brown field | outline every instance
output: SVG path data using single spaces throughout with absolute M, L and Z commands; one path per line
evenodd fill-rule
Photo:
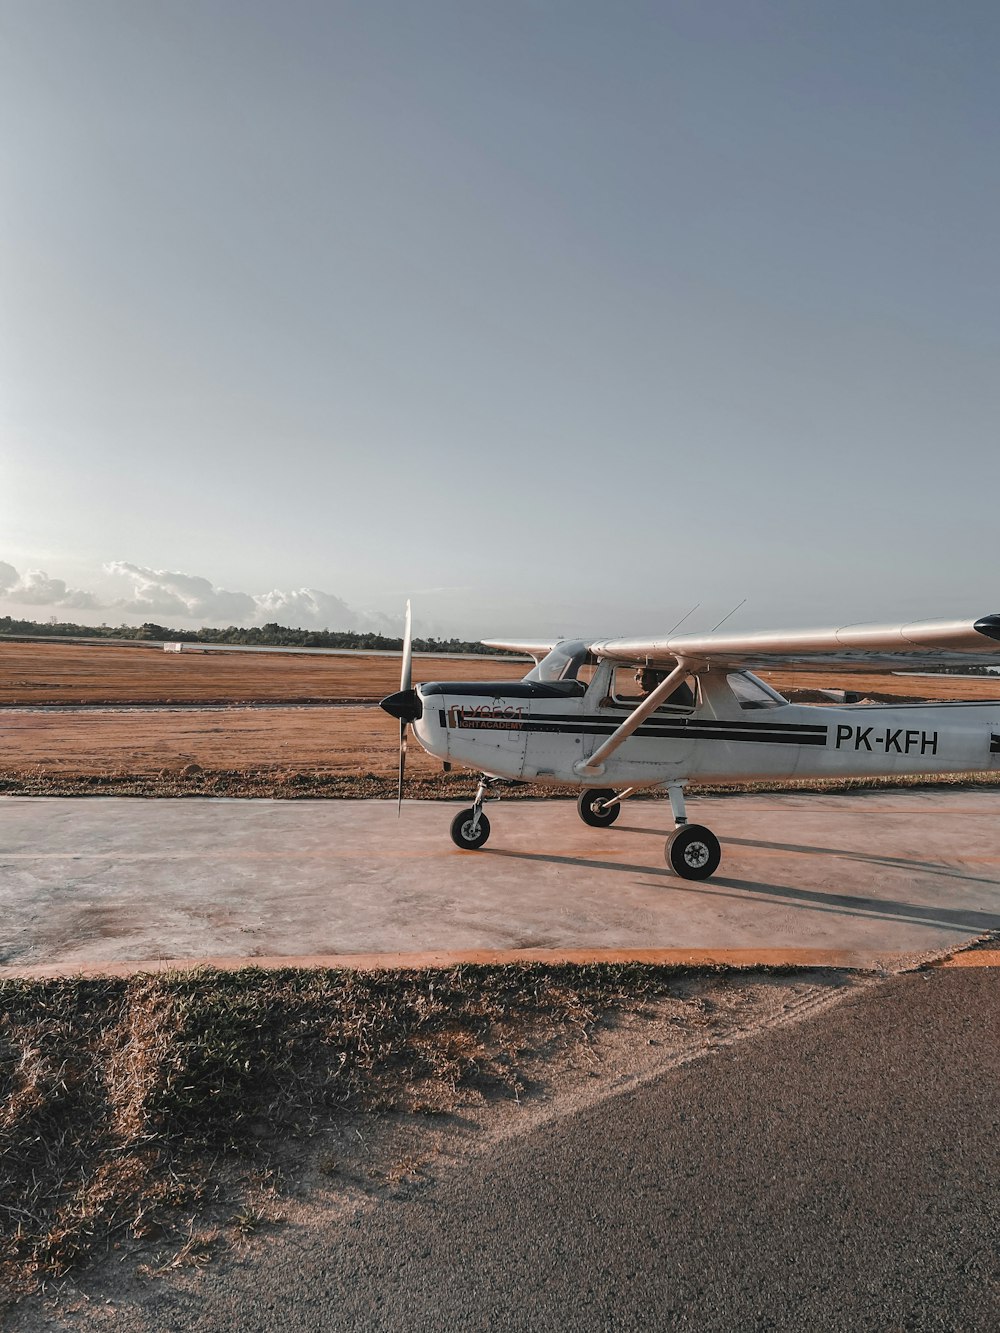
M 276 769 L 333 773 L 394 772 L 398 761 L 398 723 L 376 707 L 300 708 L 135 711 L 131 712 L 11 713 L 3 716 L 3 769 L 32 769 L 49 773 L 157 773 L 196 764 L 205 769 Z M 417 775 L 441 770 L 415 743 L 408 750 L 408 770 Z
M 834 673 L 817 675 L 784 671 L 761 671 L 759 675 L 781 693 L 821 689 L 848 690 L 879 701 L 966 701 L 1000 699 L 1000 676 L 987 677 L 917 676 L 874 673 Z
M 289 701 L 360 699 L 378 699 L 399 687 L 399 658 L 372 656 L 346 657 L 184 651 L 180 654 L 164 652 L 160 645 L 117 645 L 0 641 L 0 704 L 35 704 Z M 416 656 L 414 660 L 414 681 L 519 678 L 531 663 L 490 659 L 483 661 Z
M 111 789 L 158 791 L 199 789 L 206 781 L 197 771 L 228 774 L 223 790 L 256 790 L 264 779 L 282 790 L 294 780 L 327 780 L 343 795 L 354 782 L 363 794 L 387 794 L 398 763 L 398 724 L 374 706 L 295 707 L 308 700 L 375 700 L 398 687 L 398 659 L 378 657 L 311 657 L 275 654 L 165 653 L 159 648 L 77 644 L 0 642 L 0 706 L 172 703 L 184 705 L 220 702 L 236 705 L 218 710 L 188 706 L 141 711 L 3 712 L 0 786 L 9 791 L 70 790 L 94 777 L 111 783 Z M 823 685 L 862 691 L 883 698 L 971 699 L 1000 697 L 1000 679 L 823 677 Z M 518 678 L 526 670 L 524 662 L 416 658 L 414 679 Z M 440 782 L 440 765 L 411 743 L 406 768 L 419 787 L 433 783 L 450 792 L 469 777 Z M 775 672 L 767 676 L 780 691 L 815 688 L 814 679 Z M 253 702 L 289 702 L 290 707 L 240 707 Z
M 372 656 L 334 657 L 268 653 L 166 653 L 160 647 L 0 641 L 0 706 L 224 703 L 236 706 L 219 710 L 186 706 L 148 711 L 10 712 L 0 715 L 0 775 L 7 790 L 47 790 L 51 783 L 95 776 L 157 778 L 168 788 L 192 764 L 209 772 L 268 773 L 277 781 L 303 774 L 392 777 L 398 766 L 398 724 L 376 707 L 294 707 L 310 701 L 376 700 L 399 687 L 399 658 Z M 512 660 L 466 660 L 417 656 L 413 664 L 414 679 L 517 679 L 531 665 Z M 406 770 L 416 780 L 440 774 L 440 765 L 411 743 Z M 253 702 L 288 702 L 291 707 L 239 707 Z

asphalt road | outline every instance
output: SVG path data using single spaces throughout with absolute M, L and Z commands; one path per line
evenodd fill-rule
M 608 1330 L 688 1328 L 702 1330 L 997 1330 L 1000 1326 L 1000 969 L 980 968 L 904 975 L 791 1028 L 772 1031 L 501 1145 L 495 1156 L 456 1168 L 403 1201 L 388 1203 L 325 1231 L 281 1242 L 222 1282 L 207 1280 L 195 1305 L 185 1300 L 162 1313 L 170 1329 L 313 1330 Z

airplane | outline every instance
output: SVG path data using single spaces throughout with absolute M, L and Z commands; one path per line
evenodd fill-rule
M 687 821 L 684 788 L 690 782 L 706 785 L 747 781 L 1000 772 L 1000 702 L 820 705 L 791 703 L 753 672 L 781 667 L 802 672 L 932 672 L 963 665 L 1000 667 L 1000 612 L 971 620 L 937 620 L 893 625 L 869 624 L 820 629 L 683 635 L 658 639 L 526 641 L 483 640 L 485 646 L 531 655 L 536 665 L 519 681 L 412 683 L 411 614 L 407 603 L 400 689 L 380 702 L 400 724 L 399 798 L 401 803 L 408 730 L 429 755 L 481 774 L 472 806 L 454 816 L 450 836 L 459 849 L 483 848 L 492 830 L 482 806 L 501 786 L 525 782 L 579 790 L 578 810 L 583 822 L 598 829 L 615 823 L 623 801 L 640 791 L 667 793 L 675 827 L 664 848 L 666 862 L 682 879 L 707 880 L 721 864 L 721 844 L 711 829 Z

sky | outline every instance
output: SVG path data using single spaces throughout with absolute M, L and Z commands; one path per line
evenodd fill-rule
M 730 629 L 984 614 L 1000 610 L 1000 363 L 1000 6 L 903 0 L 643 2 L 379 0 L 0 0 L 0 615 L 90 623 L 253 624 L 392 628 L 410 596 L 418 632 L 461 637 L 664 634 L 695 603 L 684 630 L 707 630 L 745 597 Z

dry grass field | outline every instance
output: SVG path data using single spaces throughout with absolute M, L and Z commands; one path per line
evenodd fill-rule
M 381 698 L 399 687 L 399 658 L 375 656 L 316 656 L 287 653 L 164 652 L 161 646 L 33 642 L 0 642 L 0 704 L 193 703 L 275 701 L 290 702 Z M 414 657 L 414 680 L 519 678 L 529 666 L 514 660 L 479 660 Z
M 366 781 L 357 794 L 385 794 L 397 767 L 398 725 L 371 703 L 398 687 L 398 659 L 387 657 L 316 657 L 287 654 L 165 653 L 160 647 L 0 642 L 0 710 L 3 743 L 0 774 L 5 790 L 53 790 L 51 784 L 90 779 L 142 779 L 149 791 L 176 789 L 181 777 L 209 773 L 268 775 L 277 785 L 305 776 L 335 779 L 341 784 Z M 821 684 L 899 698 L 967 699 L 1000 697 L 1000 678 L 825 677 Z M 521 661 L 418 658 L 414 662 L 414 679 L 516 679 L 527 669 Z M 452 789 L 458 780 L 440 784 L 440 766 L 411 744 L 407 769 L 412 778 Z M 815 687 L 816 681 L 776 671 L 768 677 L 781 691 Z M 358 701 L 356 706 L 300 706 L 308 702 Z M 80 711 L 29 711 L 31 707 L 55 704 Z M 250 790 L 230 777 L 222 790 Z M 176 707 L 137 709 L 142 704 L 172 704 Z M 114 705 L 131 705 L 128 711 L 114 711 Z
M 332 773 L 391 773 L 397 768 L 399 724 L 376 707 L 312 708 L 235 708 L 220 710 L 188 709 L 114 713 L 94 710 L 66 713 L 11 712 L 2 718 L 3 770 L 33 770 L 55 774 L 86 774 L 179 772 L 192 763 L 206 770 L 251 768 Z M 408 754 L 408 770 L 417 775 L 441 770 L 414 744 Z
M 790 671 L 769 671 L 757 673 L 783 695 L 796 691 L 811 691 L 819 688 L 848 690 L 879 701 L 893 701 L 923 700 L 948 702 L 1000 699 L 1000 676 L 985 677 L 938 676 L 835 673 L 814 676 Z
M 58 778 L 117 775 L 173 777 L 192 764 L 209 771 L 262 770 L 281 774 L 392 775 L 398 763 L 398 724 L 376 707 L 295 707 L 317 701 L 375 701 L 399 687 L 399 658 L 375 656 L 311 656 L 275 653 L 165 652 L 159 647 L 47 642 L 0 642 L 0 709 L 2 744 L 0 774 Z M 516 660 L 470 660 L 416 656 L 413 679 L 518 679 L 529 668 Z M 416 745 L 409 747 L 408 772 L 418 779 L 441 771 Z M 80 711 L 19 711 L 34 705 L 83 706 Z M 131 711 L 142 704 L 173 704 L 179 707 Z M 97 706 L 130 705 L 130 711 L 107 711 Z M 232 705 L 225 708 L 197 707 L 209 704 Z

